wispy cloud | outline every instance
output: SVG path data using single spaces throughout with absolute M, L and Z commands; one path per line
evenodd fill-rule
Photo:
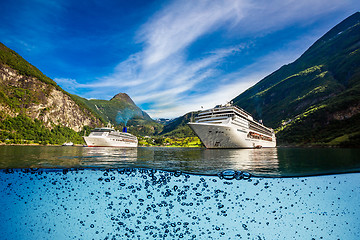
M 188 61 L 185 49 L 200 37 L 221 27 L 226 23 L 233 24 L 241 19 L 241 1 L 204 1 L 190 2 L 176 1 L 157 13 L 149 22 L 142 26 L 138 33 L 137 39 L 145 45 L 143 51 L 135 53 L 116 67 L 113 74 L 99 78 L 92 83 L 80 84 L 73 80 L 59 79 L 60 84 L 71 85 L 75 88 L 101 89 L 121 89 L 129 94 L 138 104 L 147 103 L 158 109 L 170 106 L 175 106 L 187 98 L 189 92 L 206 92 L 207 85 L 201 86 L 207 80 L 213 78 L 219 74 L 215 67 L 227 57 L 246 48 L 245 44 L 218 49 L 210 49 L 200 54 L 198 58 Z
M 142 28 L 139 35 L 142 42 L 145 42 L 144 59 L 144 65 L 150 65 L 155 64 L 182 50 L 198 39 L 198 38 L 206 33 L 214 31 L 227 22 L 236 23 L 242 18 L 242 5 L 246 1 L 239 1 L 227 0 L 225 1 L 176 1 L 155 15 L 153 19 Z
M 81 85 L 83 84 L 79 84 L 75 79 L 67 78 L 54 78 L 54 81 L 58 84 L 62 86 L 66 86 L 68 91 L 70 90 L 75 93 L 76 91 L 76 89 L 81 88 Z
M 148 22 L 144 23 L 135 35 L 136 44 L 143 46 L 141 50 L 132 54 L 125 60 L 119 63 L 112 73 L 106 76 L 100 77 L 91 83 L 81 84 L 72 79 L 54 79 L 59 83 L 73 89 L 89 89 L 85 97 L 104 98 L 104 91 L 108 95 L 122 91 L 128 93 L 138 105 L 146 104 L 148 113 L 153 117 L 175 117 L 192 110 L 196 110 L 201 106 L 207 107 L 230 100 L 277 68 L 300 55 L 304 49 L 296 44 L 297 48 L 289 50 L 286 46 L 277 50 L 265 52 L 263 56 L 257 56 L 254 60 L 227 70 L 222 70 L 222 65 L 230 60 L 237 61 L 235 57 L 241 57 L 245 62 L 247 50 L 252 47 L 253 41 L 250 37 L 260 38 L 273 31 L 281 30 L 294 24 L 306 25 L 320 17 L 346 5 L 343 0 L 334 0 L 330 6 L 326 0 L 315 1 L 311 0 L 298 1 L 292 0 L 259 1 L 241 0 L 220 0 L 184 1 L 178 0 L 172 2 L 153 15 Z M 206 46 L 203 46 L 189 57 L 189 49 L 216 31 L 220 33 L 221 37 L 206 40 Z M 310 43 L 309 36 L 301 36 Z M 226 42 L 226 44 L 217 44 L 217 40 Z M 236 41 L 231 41 L 236 34 Z M 300 40 L 294 39 L 294 43 Z

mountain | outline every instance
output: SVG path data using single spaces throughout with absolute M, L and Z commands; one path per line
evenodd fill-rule
M 168 122 L 167 123 L 164 127 L 160 135 L 166 136 L 185 137 L 191 137 L 196 136 L 194 133 L 187 124 L 189 122 L 195 117 L 197 113 L 195 112 L 191 112 L 179 117 L 174 119 Z
M 30 64 L 14 51 L 6 47 L 4 44 L 0 43 L 0 141 L 4 141 L 7 139 L 16 141 L 24 139 L 40 141 L 54 143 L 60 143 L 72 139 L 76 142 L 81 142 L 81 136 L 75 134 L 87 126 L 94 127 L 102 124 L 99 118 L 89 109 L 78 101 L 71 95 L 62 89 L 52 80 L 46 76 L 35 67 Z
M 118 126 L 127 126 L 129 131 L 134 134 L 139 135 L 154 135 L 158 133 L 162 130 L 163 126 L 155 121 L 145 112 L 140 109 L 126 93 L 119 93 L 109 100 L 87 99 L 74 95 L 72 95 L 73 97 L 86 106 L 98 115 L 105 122 L 109 122 L 113 125 Z
M 318 40 L 303 54 L 294 62 L 284 66 L 263 79 L 255 85 L 233 99 L 234 104 L 239 106 L 249 112 L 257 119 L 262 119 L 265 125 L 276 129 L 278 142 L 282 144 L 308 144 L 315 145 L 360 146 L 360 34 L 360 13 L 357 12 L 337 25 Z

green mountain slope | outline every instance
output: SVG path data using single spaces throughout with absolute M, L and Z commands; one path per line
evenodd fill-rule
M 82 143 L 82 135 L 81 131 L 86 127 L 95 127 L 101 124 L 100 120 L 94 115 L 92 111 L 61 88 L 53 81 L 11 49 L 0 43 L 0 142 L 13 143 L 46 143 L 59 144 L 69 140 L 75 143 Z
M 109 122 L 113 125 L 118 126 L 127 126 L 129 131 L 130 132 L 137 135 L 154 135 L 158 133 L 162 130 L 163 126 L 161 124 L 157 123 L 145 112 L 140 109 L 132 100 L 126 93 L 119 93 L 110 100 L 102 100 L 92 99 L 88 100 L 75 95 L 72 96 L 81 102 L 93 111 L 105 122 Z
M 193 137 L 197 136 L 194 133 L 187 124 L 189 122 L 195 117 L 197 113 L 191 112 L 179 117 L 174 119 L 165 125 L 161 133 L 160 134 L 164 136 L 181 137 Z
M 308 144 L 354 146 L 359 146 L 360 126 L 359 118 L 360 108 L 360 13 L 357 12 L 337 25 L 317 41 L 299 58 L 294 62 L 283 67 L 271 74 L 243 93 L 233 99 L 234 103 L 249 112 L 257 119 L 262 119 L 265 125 L 277 129 L 278 143 L 283 144 Z

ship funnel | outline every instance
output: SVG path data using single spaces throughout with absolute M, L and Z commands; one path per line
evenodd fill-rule
M 127 127 L 125 125 L 123 128 L 123 132 L 127 133 Z

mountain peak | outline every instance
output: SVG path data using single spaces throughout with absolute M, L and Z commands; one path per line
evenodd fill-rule
M 117 100 L 119 100 L 124 101 L 130 104 L 135 105 L 135 104 L 131 98 L 125 93 L 119 93 L 113 97 L 110 101 Z

